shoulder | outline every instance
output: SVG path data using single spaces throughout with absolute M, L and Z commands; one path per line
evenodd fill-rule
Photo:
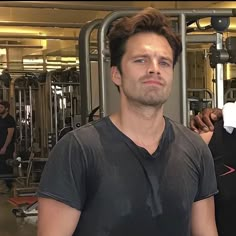
M 68 161 L 72 163 L 79 162 L 83 163 L 84 166 L 87 166 L 88 161 L 90 160 L 102 150 L 102 145 L 100 141 L 101 137 L 101 133 L 97 130 L 97 126 L 104 122 L 104 118 L 100 120 L 95 122 L 89 123 L 73 130 L 63 136 L 56 144 L 51 151 L 50 156 L 54 159 L 58 159 L 58 156 L 62 160 Z
M 173 129 L 173 131 L 176 136 L 176 138 L 185 140 L 190 142 L 203 143 L 203 141 L 200 136 L 200 135 L 194 132 L 187 127 L 170 119 L 169 120 L 169 121 Z
M 68 145 L 69 145 L 71 149 L 73 146 L 79 146 L 84 147 L 82 148 L 88 147 L 92 148 L 95 144 L 96 146 L 99 140 L 100 140 L 106 129 L 106 118 L 102 118 L 102 119 L 88 123 L 65 134 L 59 141 L 61 144 Z
M 15 122 L 16 124 L 14 117 L 9 114 L 5 117 L 5 122 L 6 122 L 10 125 L 15 126 Z
M 185 151 L 193 156 L 195 155 L 200 156 L 211 156 L 210 151 L 207 145 L 200 136 L 200 135 L 194 132 L 187 127 L 179 123 L 169 120 L 173 131 L 175 145 L 180 149 Z
M 92 138 L 99 134 L 101 129 L 105 129 L 107 125 L 107 116 L 96 121 L 93 121 L 82 126 L 73 130 L 73 131 L 70 133 L 74 135 L 76 139 L 79 139 L 88 137 Z
M 173 129 L 174 137 L 174 145 L 173 143 L 175 154 L 176 152 L 179 157 L 179 158 L 183 159 L 188 162 L 186 163 L 191 163 L 200 171 L 202 170 L 203 166 L 213 166 L 213 160 L 211 152 L 208 146 L 198 134 L 183 125 L 170 120 L 171 125 Z
M 8 114 L 7 117 L 7 119 L 15 121 L 14 117 L 12 115 Z

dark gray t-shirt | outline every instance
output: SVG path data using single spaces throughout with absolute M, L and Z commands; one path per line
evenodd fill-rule
M 164 132 L 157 150 L 151 155 L 144 149 L 138 146 L 115 127 L 108 117 L 107 117 L 77 129 L 64 136 L 52 150 L 41 179 L 38 196 L 43 197 L 53 198 L 81 211 L 80 220 L 74 234 L 80 236 L 167 236 L 190 236 L 190 226 L 191 210 L 193 202 L 212 196 L 217 192 L 216 180 L 212 156 L 207 146 L 198 135 L 181 125 L 175 123 L 167 118 Z
M 12 138 L 11 141 L 7 147 L 7 152 L 11 152 L 10 153 L 14 152 L 15 133 L 16 123 L 13 117 L 9 114 L 7 114 L 6 117 L 2 118 L 0 116 L 0 147 L 1 149 L 4 145 L 6 141 L 8 134 L 8 128 L 14 128 L 14 133 Z

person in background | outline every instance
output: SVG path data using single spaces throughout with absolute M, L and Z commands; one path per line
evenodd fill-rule
M 130 17 L 123 17 L 114 22 L 109 31 L 108 37 L 111 61 L 111 79 L 118 88 L 120 95 L 120 107 L 117 112 L 81 127 L 65 135 L 54 147 L 51 152 L 47 163 L 43 171 L 37 196 L 39 200 L 38 213 L 38 236 L 67 236 L 71 235 L 86 236 L 152 236 L 156 235 L 167 236 L 218 236 L 215 222 L 214 195 L 218 192 L 216 182 L 213 159 L 207 146 L 199 136 L 187 128 L 175 122 L 163 115 L 163 107 L 170 94 L 173 80 L 174 67 L 182 50 L 182 46 L 179 36 L 174 32 L 170 23 L 166 17 L 155 9 L 148 8 Z
M 204 132 L 200 130 L 200 135 L 203 139 L 208 145 L 212 153 L 214 159 L 217 182 L 219 193 L 215 195 L 216 221 L 218 232 L 220 236 L 235 236 L 235 220 L 234 215 L 236 211 L 236 190 L 235 186 L 236 182 L 236 147 L 235 143 L 236 139 L 236 131 L 234 127 L 236 123 L 236 117 L 232 115 L 236 112 L 236 103 L 226 103 L 222 109 L 210 109 L 204 111 L 204 115 L 199 114 L 196 120 L 204 123 L 201 119 L 201 117 L 208 116 L 208 122 L 213 119 L 210 114 L 214 114 L 213 120 L 214 129 L 209 130 Z M 196 122 L 195 128 L 198 127 L 198 123 Z
M 13 170 L 11 166 L 9 166 L 6 162 L 6 160 L 11 159 L 12 159 L 16 156 L 15 143 L 15 137 L 16 123 L 14 118 L 9 113 L 10 105 L 8 101 L 0 101 L 0 176 L 2 175 L 13 174 Z M 8 193 L 11 187 L 11 181 L 9 180 L 4 180 L 0 179 L 0 193 Z

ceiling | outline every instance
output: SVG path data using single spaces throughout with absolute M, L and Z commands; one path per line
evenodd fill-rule
M 233 8 L 232 4 L 236 4 L 235 2 L 209 1 L 189 1 L 187 2 L 181 1 L 111 1 L 107 2 L 103 1 L 0 1 L 0 47 L 9 51 L 8 56 L 0 57 L 3 68 L 8 65 L 3 61 L 5 60 L 14 64 L 14 61 L 20 61 L 24 58 L 36 58 L 36 56 L 49 59 L 59 60 L 63 57 L 76 57 L 76 46 L 78 43 L 78 37 L 80 32 L 80 28 L 87 22 L 96 19 L 102 19 L 112 11 L 118 10 L 139 9 L 150 6 L 160 9 L 187 9 L 214 8 Z

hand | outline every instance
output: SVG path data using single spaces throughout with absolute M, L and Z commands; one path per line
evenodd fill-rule
M 3 147 L 0 149 L 0 155 L 4 155 L 6 153 L 6 149 L 7 148 Z
M 213 131 L 214 129 L 214 125 L 213 123 L 221 118 L 222 118 L 222 110 L 218 108 L 206 108 L 202 110 L 202 112 L 195 116 L 190 120 L 190 129 L 194 131 L 195 132 L 200 133 L 204 132 Z

